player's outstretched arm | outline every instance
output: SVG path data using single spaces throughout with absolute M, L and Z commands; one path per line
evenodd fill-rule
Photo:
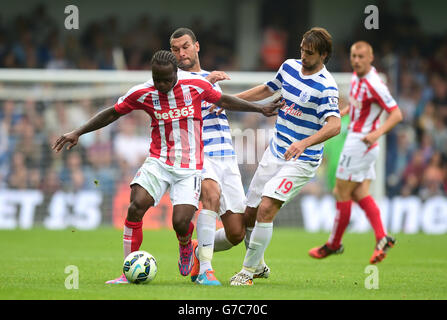
M 239 93 L 235 95 L 236 97 L 249 101 L 260 101 L 272 96 L 275 93 L 271 91 L 267 85 L 263 84 L 257 86 L 247 90 Z
M 66 150 L 69 150 L 77 144 L 80 136 L 86 133 L 97 130 L 104 127 L 120 118 L 123 114 L 118 113 L 113 106 L 105 109 L 97 114 L 93 117 L 85 124 L 78 128 L 59 137 L 53 145 L 52 149 L 58 152 L 63 148 L 65 144 L 69 144 Z
M 323 127 L 314 134 L 302 140 L 292 143 L 289 147 L 284 154 L 285 160 L 298 159 L 301 154 L 305 149 L 309 147 L 323 142 L 340 133 L 341 125 L 341 121 L 339 117 L 331 116 L 327 118 L 326 123 Z
M 373 131 L 367 135 L 361 140 L 368 145 L 371 145 L 375 143 L 382 135 L 387 133 L 388 132 L 401 121 L 402 121 L 403 117 L 401 112 L 399 108 L 394 108 L 389 114 L 386 120 L 377 130 Z
M 271 91 L 270 90 L 267 85 L 263 84 L 234 95 L 235 97 L 248 101 L 260 101 L 270 97 L 275 93 Z M 221 108 L 216 111 L 216 114 L 220 114 L 223 110 L 223 108 Z M 214 107 L 209 111 L 212 112 L 216 109 L 216 106 L 212 106 Z
M 221 98 L 215 104 L 224 109 L 233 111 L 248 112 L 258 112 L 268 117 L 273 116 L 278 114 L 277 109 L 283 106 L 285 102 L 280 100 L 283 99 L 280 97 L 273 101 L 265 105 L 262 105 L 247 101 L 231 95 L 222 94 Z

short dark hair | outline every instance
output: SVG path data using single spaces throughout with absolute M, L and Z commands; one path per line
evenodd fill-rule
M 303 35 L 303 43 L 309 45 L 313 49 L 319 52 L 320 55 L 327 53 L 324 63 L 328 62 L 332 52 L 332 37 L 326 29 L 318 27 L 314 27 L 308 31 Z
M 158 50 L 153 56 L 151 60 L 151 65 L 156 64 L 161 65 L 165 65 L 172 64 L 176 72 L 178 67 L 178 63 L 176 58 L 172 52 L 165 50 Z
M 198 40 L 197 39 L 194 33 L 191 29 L 183 27 L 177 29 L 171 34 L 170 38 L 170 42 L 173 40 L 171 39 L 176 39 L 181 37 L 185 35 L 189 35 L 194 43 Z

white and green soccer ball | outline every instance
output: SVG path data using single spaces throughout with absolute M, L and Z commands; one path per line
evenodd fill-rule
M 149 253 L 145 251 L 134 251 L 127 256 L 124 260 L 123 268 L 123 272 L 129 282 L 139 284 L 145 284 L 151 282 L 155 277 L 157 273 L 157 263 L 155 258 Z

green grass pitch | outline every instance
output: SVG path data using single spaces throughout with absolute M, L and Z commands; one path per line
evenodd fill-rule
M 158 265 L 158 273 L 154 281 L 146 285 L 105 285 L 105 281 L 120 276 L 122 264 L 122 231 L 106 227 L 93 231 L 83 231 L 71 229 L 60 231 L 51 231 L 38 228 L 29 230 L 0 231 L 0 263 L 2 267 L 0 274 L 0 300 L 45 299 L 71 300 L 136 299 L 162 300 L 280 300 L 383 299 L 427 299 L 442 300 L 447 299 L 447 235 L 396 234 L 397 243 L 383 262 L 378 265 L 378 289 L 367 289 L 364 282 L 370 274 L 365 272 L 374 244 L 374 237 L 372 233 L 361 234 L 347 233 L 344 238 L 345 252 L 341 255 L 333 256 L 323 260 L 312 260 L 307 253 L 310 248 L 324 243 L 328 237 L 328 233 L 308 233 L 298 229 L 275 228 L 271 242 L 266 253 L 266 261 L 273 271 L 269 279 L 255 279 L 253 287 L 231 287 L 228 282 L 230 277 L 241 268 L 245 251 L 243 243 L 227 251 L 215 253 L 213 263 L 217 278 L 223 283 L 222 287 L 204 287 L 193 284 L 188 277 L 180 276 L 177 265 L 178 253 L 178 243 L 174 232 L 170 230 L 145 231 L 141 250 L 146 250 L 156 257 Z M 75 265 L 79 271 L 79 289 L 67 289 L 65 285 L 69 273 L 65 273 L 65 267 Z

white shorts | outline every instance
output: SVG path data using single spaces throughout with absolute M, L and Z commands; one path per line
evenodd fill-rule
M 363 134 L 349 133 L 346 139 L 339 161 L 336 174 L 336 178 L 348 181 L 361 182 L 365 180 L 372 180 L 376 178 L 375 167 L 375 163 L 379 154 L 379 147 L 377 143 L 371 147 L 369 147 L 363 142 L 361 140 L 364 136 Z
M 185 204 L 189 204 L 198 208 L 201 186 L 201 171 L 196 169 L 178 168 L 168 165 L 155 158 L 148 157 L 138 171 L 130 185 L 137 184 L 144 188 L 153 198 L 155 202 L 154 206 L 158 205 L 161 199 L 170 186 L 170 197 L 172 205 Z
M 271 152 L 269 147 L 267 147 L 251 182 L 247 195 L 246 205 L 253 208 L 257 208 L 261 201 L 262 196 L 270 197 L 284 202 L 283 205 L 294 198 L 305 184 L 315 175 L 318 166 L 301 160 L 291 160 L 287 161 L 276 157 Z
M 204 163 L 202 173 L 202 179 L 211 179 L 217 182 L 221 190 L 220 199 L 220 205 L 219 214 L 222 215 L 229 211 L 236 213 L 243 213 L 245 210 L 245 194 L 236 157 L 214 157 L 204 156 Z

